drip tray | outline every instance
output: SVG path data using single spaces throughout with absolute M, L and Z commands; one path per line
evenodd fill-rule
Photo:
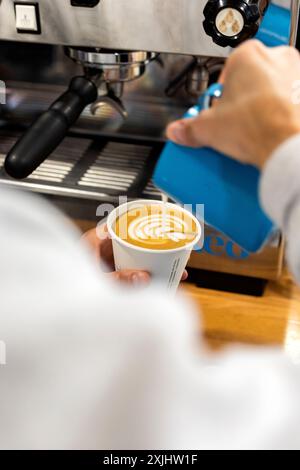
M 83 201 L 96 203 L 107 202 L 118 204 L 118 197 L 126 195 L 129 199 L 144 198 L 160 198 L 160 193 L 152 186 L 151 177 L 155 164 L 162 149 L 163 144 L 144 141 L 136 141 L 128 139 L 86 138 L 68 136 L 63 142 L 47 160 L 29 177 L 21 181 L 12 179 L 5 173 L 4 166 L 5 157 L 19 136 L 19 133 L 9 133 L 0 131 L 0 184 L 32 191 L 47 195 L 69 205 L 71 199 L 82 200 L 85 216 L 87 215 L 86 208 L 87 204 Z M 75 214 L 68 211 L 71 216 L 80 217 L 81 213 Z M 78 204 L 76 206 L 80 212 Z

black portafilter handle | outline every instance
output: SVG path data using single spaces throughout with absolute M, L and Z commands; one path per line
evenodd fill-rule
M 18 179 L 23 179 L 30 175 L 57 147 L 65 137 L 69 129 L 77 120 L 86 106 L 96 101 L 98 96 L 97 87 L 91 80 L 85 77 L 74 77 L 71 81 L 68 90 L 56 101 L 51 105 L 49 109 L 36 120 L 25 133 L 16 143 L 7 155 L 5 163 L 5 171 L 12 177 Z

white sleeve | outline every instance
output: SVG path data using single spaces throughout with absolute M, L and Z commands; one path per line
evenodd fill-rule
M 296 135 L 285 142 L 277 149 L 267 163 L 262 175 L 261 182 L 261 199 L 264 209 L 271 218 L 282 229 L 287 240 L 287 259 L 290 268 L 298 282 L 300 283 L 300 135 Z
M 280 352 L 259 350 L 227 352 L 222 358 L 207 358 L 200 344 L 200 334 L 197 316 L 191 304 L 181 298 L 172 301 L 159 291 L 125 292 L 105 280 L 85 250 L 79 249 L 76 230 L 67 226 L 58 213 L 43 202 L 28 195 L 2 192 L 0 196 L 0 339 L 6 346 L 6 365 L 0 366 L 0 447 L 6 449 L 139 449 L 282 448 L 300 447 L 300 380 L 298 368 L 291 366 Z

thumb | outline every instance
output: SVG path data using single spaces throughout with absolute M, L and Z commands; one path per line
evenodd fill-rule
M 197 118 L 188 118 L 176 121 L 169 125 L 167 129 L 167 137 L 172 141 L 178 144 L 193 147 L 212 146 L 214 138 L 216 125 L 215 120 L 215 114 L 213 109 L 203 111 Z

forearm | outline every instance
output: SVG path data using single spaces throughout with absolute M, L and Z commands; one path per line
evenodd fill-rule
M 263 207 L 267 213 L 282 230 L 287 240 L 287 258 L 289 266 L 296 279 L 300 284 L 300 133 L 284 143 L 275 151 L 263 170 L 261 181 L 261 199 Z

